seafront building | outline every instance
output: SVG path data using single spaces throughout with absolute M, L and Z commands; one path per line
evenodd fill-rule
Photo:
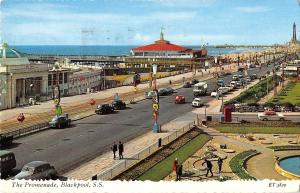
M 152 44 L 142 46 L 134 48 L 130 51 L 130 56 L 125 58 L 125 63 L 126 67 L 145 68 L 150 68 L 151 63 L 155 63 L 162 67 L 166 68 L 175 67 L 189 67 L 191 70 L 194 66 L 203 67 L 203 66 L 207 57 L 207 50 L 205 49 L 199 50 L 195 50 L 182 46 L 170 43 L 170 41 L 164 39 L 164 35 L 161 31 L 160 39 L 156 41 Z

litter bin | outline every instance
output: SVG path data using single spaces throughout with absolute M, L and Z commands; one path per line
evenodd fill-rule
M 212 116 L 207 116 L 206 119 L 208 121 L 212 121 Z
M 161 147 L 162 141 L 162 139 L 160 137 L 158 140 L 158 147 Z

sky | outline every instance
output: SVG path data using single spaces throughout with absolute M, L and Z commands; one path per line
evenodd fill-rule
M 207 44 L 211 45 L 230 44 L 265 44 L 286 43 L 291 39 L 293 21 L 298 25 L 297 34 L 300 40 L 300 0 L 0 0 L 1 6 L 1 41 L 14 45 L 140 45 L 149 44 L 158 39 L 162 29 L 165 38 L 175 44 L 184 45 L 200 45 Z

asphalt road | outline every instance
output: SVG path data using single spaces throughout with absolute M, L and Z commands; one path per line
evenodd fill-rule
M 51 129 L 21 138 L 15 141 L 13 146 L 9 150 L 14 152 L 17 160 L 17 169 L 19 169 L 25 164 L 31 161 L 40 160 L 50 162 L 61 173 L 73 168 L 84 162 L 94 158 L 109 150 L 111 144 L 115 141 L 121 141 L 125 142 L 141 134 L 151 130 L 153 122 L 152 115 L 152 100 L 144 100 L 135 104 L 129 106 L 129 108 L 110 115 L 94 115 L 72 123 L 72 127 L 64 129 Z M 176 91 L 173 95 L 160 98 L 159 124 L 164 124 L 193 109 L 191 103 L 193 99 L 192 88 L 183 88 Z M 256 68 L 249 70 L 249 74 L 255 73 L 259 75 L 265 73 L 273 67 L 271 66 L 263 66 L 261 70 Z M 175 95 L 181 94 L 186 97 L 186 104 L 174 104 Z M 227 85 L 231 80 L 232 74 L 223 78 Z M 216 100 L 209 96 L 202 97 L 204 101 Z M 208 92 L 212 92 L 211 86 L 214 81 L 208 81 L 209 87 Z

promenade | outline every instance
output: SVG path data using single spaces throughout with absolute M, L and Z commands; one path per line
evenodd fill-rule
M 121 99 L 128 103 L 131 99 L 140 100 L 144 99 L 144 92 L 153 89 L 149 87 L 149 83 L 145 83 L 138 85 L 136 92 L 133 86 L 126 86 L 118 87 L 97 92 L 98 93 L 90 93 L 83 95 L 79 95 L 61 98 L 61 105 L 64 113 L 69 113 L 72 120 L 77 120 L 88 116 L 94 114 L 95 106 L 89 104 L 90 99 L 95 99 L 97 104 L 106 103 L 110 103 L 113 99 L 113 97 L 117 92 Z M 22 107 L 0 111 L 0 132 L 3 133 L 19 129 L 28 127 L 42 123 L 49 122 L 54 115 L 54 110 L 55 108 L 52 100 L 44 102 L 38 103 L 38 105 Z M 183 78 L 187 81 L 193 79 L 193 72 L 177 75 L 159 79 L 157 81 L 157 88 L 169 86 L 170 79 L 172 82 L 172 86 L 178 87 L 183 84 Z M 221 69 L 212 68 L 202 73 L 196 72 L 195 78 L 207 79 L 212 78 L 212 72 L 217 72 L 215 71 Z M 227 65 L 229 66 L 224 66 L 224 70 L 229 71 L 236 71 L 236 65 Z M 25 120 L 23 123 L 19 123 L 16 118 L 22 112 L 25 116 Z

